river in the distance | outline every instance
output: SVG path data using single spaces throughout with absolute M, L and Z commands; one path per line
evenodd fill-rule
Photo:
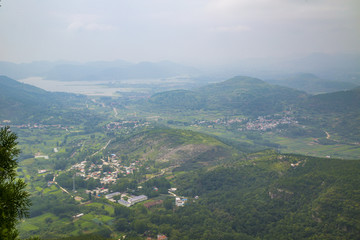
M 18 81 L 20 82 L 32 85 L 43 89 L 48 91 L 55 92 L 64 92 L 80 94 L 89 95 L 110 96 L 114 96 L 121 92 L 145 92 L 148 90 L 144 88 L 135 88 L 123 87 L 125 88 L 117 87 L 109 87 L 108 84 L 110 82 L 90 81 L 63 81 L 45 80 L 40 77 L 29 77 Z

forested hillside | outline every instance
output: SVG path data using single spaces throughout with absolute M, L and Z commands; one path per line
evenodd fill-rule
M 269 84 L 259 79 L 249 77 L 239 76 L 219 83 L 211 84 L 192 91 L 172 91 L 155 94 L 149 100 L 153 111 L 164 109 L 169 111 L 186 110 L 193 110 L 216 111 L 223 114 L 241 114 L 255 116 L 271 114 L 283 111 L 288 109 L 292 106 L 306 97 L 306 93 L 289 88 Z
M 331 93 L 315 95 L 310 97 L 300 104 L 300 108 L 306 116 L 309 116 L 310 123 L 325 128 L 329 129 L 339 135 L 356 141 L 360 141 L 360 128 L 359 124 L 360 116 L 360 88 L 356 88 L 346 91 L 342 91 Z
M 38 123 L 39 124 L 61 124 L 65 125 L 70 124 L 80 124 L 88 121 L 92 125 L 96 124 L 104 117 L 91 111 L 86 107 L 89 100 L 86 96 L 59 92 L 49 92 L 31 85 L 25 84 L 4 76 L 0 76 L 0 100 L 2 104 L 0 106 L 0 121 L 9 120 L 13 123 L 20 124 Z
M 169 224 L 178 231 L 171 231 L 178 236 L 174 239 L 319 239 L 356 239 L 360 232 L 360 223 L 356 218 L 360 213 L 359 201 L 360 197 L 358 190 L 360 179 L 357 174 L 360 169 L 360 161 L 347 161 L 323 159 L 294 155 L 281 155 L 269 151 L 252 154 L 248 156 L 248 161 L 242 161 L 230 166 L 220 166 L 216 168 L 189 173 L 179 177 L 176 182 L 182 194 L 192 197 L 199 196 L 199 200 L 189 204 L 186 208 L 180 209 L 166 218 L 159 217 L 156 224 Z

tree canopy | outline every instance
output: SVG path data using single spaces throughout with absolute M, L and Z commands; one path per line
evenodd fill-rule
M 29 193 L 25 191 L 26 183 L 20 179 L 16 179 L 17 174 L 16 169 L 18 165 L 16 159 L 20 151 L 17 147 L 16 134 L 10 131 L 9 127 L 0 128 L 0 239 L 15 239 L 18 234 L 16 227 L 17 220 L 28 216 L 28 207 L 30 206 Z

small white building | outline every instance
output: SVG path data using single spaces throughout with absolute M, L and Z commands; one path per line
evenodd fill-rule
M 120 199 L 119 201 L 118 199 L 118 203 L 124 206 L 129 207 L 132 205 L 128 202 L 124 200 Z
M 139 202 L 144 201 L 148 199 L 148 197 L 144 195 L 139 195 L 141 196 L 136 196 L 129 199 L 128 198 L 128 202 L 132 205 Z
M 105 198 L 110 199 L 116 196 L 121 195 L 121 193 L 119 192 L 115 192 L 107 195 L 105 195 Z
M 178 197 L 176 197 L 175 200 L 175 204 L 177 207 L 181 207 L 184 206 L 187 201 L 187 199 L 183 198 L 185 199 L 182 199 Z
M 85 213 L 81 213 L 72 217 L 74 218 L 78 218 L 83 216 L 84 214 Z

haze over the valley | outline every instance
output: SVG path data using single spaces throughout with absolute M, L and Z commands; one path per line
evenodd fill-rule
M 295 0 L 258 0 L 195 0 L 170 1 L 162 0 L 128 0 L 118 1 L 114 0 L 100 1 L 78 0 L 50 1 L 22 0 L 16 1 L 2 0 L 0 11 L 0 60 L 19 63 L 46 60 L 54 61 L 61 60 L 85 62 L 103 60 L 109 61 L 120 59 L 132 62 L 150 61 L 155 62 L 167 60 L 197 67 L 235 65 L 241 60 L 257 58 L 266 59 L 294 59 L 304 57 L 313 53 L 338 54 L 358 54 L 360 50 L 360 13 L 360 3 L 356 0 Z

